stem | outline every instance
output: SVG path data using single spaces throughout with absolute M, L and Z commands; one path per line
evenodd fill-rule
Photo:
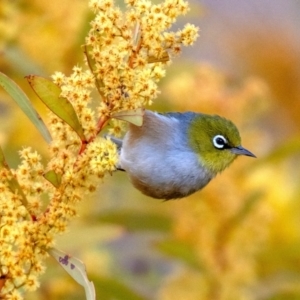
M 96 75 L 95 74 L 90 57 L 88 53 L 87 45 L 84 45 L 84 53 L 87 60 L 88 66 L 93 75 L 94 75 L 95 79 L 95 84 L 98 92 L 103 99 L 105 99 L 105 97 L 101 91 L 100 87 L 101 87 Z
M 96 128 L 95 134 L 87 141 L 82 142 L 82 143 L 81 147 L 79 151 L 79 155 L 83 153 L 85 150 L 88 144 L 94 141 L 100 131 L 102 130 L 106 123 L 109 119 L 109 117 L 107 116 L 103 116 L 99 118 Z
M 139 28 L 140 34 L 137 46 L 136 45 L 136 50 L 133 50 L 128 62 L 128 64 L 130 68 L 133 68 L 133 62 L 139 52 L 140 51 L 143 39 L 142 37 L 143 37 L 141 30 L 141 28 L 140 30 Z

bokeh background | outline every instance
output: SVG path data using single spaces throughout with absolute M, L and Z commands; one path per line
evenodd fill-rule
M 244 146 L 256 154 L 258 159 L 242 157 L 200 192 L 183 200 L 163 202 L 143 196 L 130 185 L 125 173 L 117 173 L 105 179 L 94 199 L 85 199 L 79 209 L 79 217 L 72 222 L 68 233 L 58 238 L 57 247 L 84 261 L 90 278 L 94 281 L 99 299 L 136 300 L 150 299 L 169 300 L 251 300 L 300 300 L 300 80 L 300 1 L 260 0 L 198 0 L 191 2 L 191 13 L 179 20 L 178 25 L 188 22 L 196 24 L 201 28 L 200 37 L 194 47 L 184 50 L 182 55 L 175 59 L 160 87 L 162 94 L 152 108 L 159 111 L 192 111 L 220 114 L 234 121 L 240 129 Z M 42 1 L 36 0 L 0 0 L 0 71 L 14 79 L 25 91 L 43 116 L 47 116 L 47 112 L 30 89 L 23 76 L 36 74 L 48 77 L 58 70 L 70 75 L 73 65 L 82 64 L 82 46 L 91 16 L 87 8 L 87 0 Z M 0 89 L 0 143 L 11 166 L 18 165 L 18 150 L 23 146 L 32 146 L 47 157 L 47 146 L 34 127 L 4 91 Z M 41 288 L 26 297 L 33 300 L 84 299 L 84 291 L 50 257 L 47 261 L 47 271 L 41 279 Z

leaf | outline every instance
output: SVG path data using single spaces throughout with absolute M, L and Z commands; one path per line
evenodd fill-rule
M 148 230 L 152 231 L 157 230 L 155 231 L 169 232 L 172 226 L 172 222 L 170 218 L 166 216 L 162 215 L 157 215 L 159 214 L 149 212 L 149 213 L 133 211 L 123 211 L 115 212 L 115 211 L 110 213 L 104 214 L 97 218 L 99 221 L 107 223 L 112 223 L 120 225 L 131 231 L 143 231 Z
M 257 203 L 258 201 L 262 199 L 263 193 L 259 191 L 256 191 L 249 195 L 243 202 L 243 204 L 239 211 L 233 216 L 226 221 L 222 226 L 218 232 L 218 235 L 216 239 L 221 246 L 222 244 L 229 243 L 228 239 L 229 240 L 234 232 L 234 230 L 240 226 L 241 222 L 243 222 L 248 216 Z
M 136 48 L 137 47 L 139 40 L 140 42 L 141 36 L 141 26 L 140 22 L 136 22 L 135 26 L 134 26 L 132 38 L 133 44 Z
M 112 114 L 111 117 L 117 119 L 129 122 L 130 123 L 137 126 L 142 126 L 143 122 L 144 109 L 140 108 L 137 108 L 139 109 L 123 111 Z
M 92 52 L 92 48 L 87 45 L 84 45 L 84 53 L 86 57 L 87 63 L 90 69 L 94 75 L 95 75 L 95 70 L 97 69 L 95 60 L 91 58 L 90 52 Z M 106 98 L 101 90 L 101 86 L 102 88 L 104 86 L 103 81 L 98 78 L 98 77 L 99 76 L 94 76 L 95 80 L 95 84 L 99 94 L 100 94 L 102 98 Z
M 265 278 L 261 279 L 256 286 L 256 299 L 281 300 L 300 300 L 300 294 L 299 283 L 300 277 L 298 272 L 293 271 L 286 269 L 286 263 L 283 271 L 279 267 L 276 272 L 269 273 Z M 279 260 L 280 262 L 282 259 L 282 255 Z M 272 256 L 272 254 L 268 256 Z M 296 262 L 295 268 L 297 264 Z
M 85 141 L 85 137 L 84 134 L 83 129 L 79 121 L 76 113 L 71 103 L 65 98 L 60 96 L 62 90 L 58 86 L 51 81 L 45 78 L 33 75 L 30 75 L 26 77 L 30 85 L 33 89 L 37 95 L 45 104 L 51 111 L 68 124 L 78 135 L 82 141 Z
M 170 57 L 167 51 L 165 51 L 161 57 L 149 56 L 147 61 L 149 62 L 147 63 L 165 62 L 166 62 L 170 60 Z
M 179 260 L 194 268 L 198 269 L 203 271 L 203 266 L 199 260 L 199 258 L 196 253 L 193 247 L 187 244 L 180 241 L 174 240 L 165 240 L 165 241 L 157 243 L 156 246 L 161 252 L 169 256 Z
M 245 200 L 243 205 L 236 215 L 235 215 L 230 219 L 228 220 L 228 224 L 231 226 L 238 226 L 248 215 L 255 206 L 256 205 L 258 201 L 262 199 L 263 193 L 259 191 L 255 192 L 254 192 L 248 196 Z
M 9 189 L 14 193 L 16 192 L 21 196 L 21 200 L 22 204 L 26 207 L 28 203 L 26 197 L 17 180 L 13 175 L 6 161 L 5 162 L 5 157 L 2 149 L 0 146 L 0 169 L 3 168 L 7 169 L 9 171 L 9 175 L 10 173 L 12 179 L 8 180 Z
M 292 155 L 299 154 L 300 152 L 300 141 L 299 136 L 296 137 L 291 139 L 283 142 L 282 144 L 277 147 L 264 158 L 259 160 L 261 161 L 259 163 L 269 162 L 272 163 L 276 163 L 288 158 L 292 156 Z
M 97 290 L 97 294 L 100 300 L 101 298 L 105 299 L 126 300 L 146 300 L 146 298 L 133 291 L 128 287 L 121 282 L 115 279 L 93 276 L 93 281 L 95 284 Z
M 8 167 L 6 162 L 5 159 L 3 151 L 1 147 L 0 148 L 0 168 L 6 168 Z
M 54 187 L 58 188 L 60 186 L 61 182 L 61 175 L 56 173 L 54 172 L 56 171 L 51 170 L 49 171 L 48 172 L 44 174 L 44 178 L 50 182 Z
M 18 105 L 26 115 L 39 131 L 47 143 L 50 143 L 52 139 L 50 134 L 45 124 L 32 105 L 30 101 L 26 95 L 17 84 L 5 75 L 4 74 L 0 72 L 0 84 L 7 92 Z
M 84 287 L 87 300 L 95 300 L 96 298 L 95 289 L 94 285 L 87 277 L 85 266 L 82 261 L 74 257 L 69 256 L 69 255 L 62 251 L 54 248 L 51 248 L 48 252 L 67 272 L 75 281 Z

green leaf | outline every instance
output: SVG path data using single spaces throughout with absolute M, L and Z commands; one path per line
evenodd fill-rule
M 33 75 L 30 75 L 26 77 L 30 85 L 33 89 L 37 95 L 45 104 L 51 111 L 68 124 L 78 135 L 82 141 L 85 141 L 85 137 L 83 131 L 83 129 L 79 121 L 76 113 L 71 103 L 64 97 L 60 97 L 61 89 L 51 81 L 45 78 Z
M 276 268 L 277 272 L 271 272 L 273 273 L 268 272 L 265 278 L 261 279 L 256 286 L 255 291 L 257 296 L 255 297 L 256 299 L 275 300 L 300 300 L 300 292 L 299 285 L 300 277 L 298 273 L 287 269 L 286 265 L 281 269 L 277 269 Z M 282 257 L 279 258 L 282 260 Z M 297 263 L 294 264 L 297 265 Z
M 163 62 L 166 62 L 170 60 L 170 57 L 167 51 L 164 51 L 164 53 L 159 58 L 154 56 L 149 56 L 147 60 L 149 64 L 150 63 Z
M 19 75 L 20 74 L 30 74 L 34 73 L 37 74 L 41 74 L 45 71 L 44 70 L 37 62 L 33 56 L 28 55 L 26 49 L 25 51 L 23 47 L 18 46 L 17 43 L 10 43 L 6 45 L 5 58 L 8 62 L 11 67 L 12 68 L 18 70 Z
M 266 162 L 275 163 L 279 162 L 291 156 L 296 154 L 300 154 L 300 140 L 299 136 L 296 136 L 296 137 L 286 141 L 282 144 L 277 147 L 264 158 L 260 160 L 260 163 Z
M 262 199 L 263 193 L 259 191 L 255 192 L 254 192 L 248 196 L 245 200 L 243 205 L 236 215 L 233 216 L 228 222 L 228 223 L 231 227 L 239 225 L 249 214 L 255 206 L 256 205 L 258 201 Z
M 133 291 L 128 287 L 119 281 L 115 279 L 107 278 L 103 277 L 93 276 L 92 278 L 96 288 L 98 297 L 100 299 L 126 300 L 146 300 L 146 298 Z
M 163 215 L 159 215 L 156 213 L 147 212 L 129 211 L 121 211 L 117 212 L 115 211 L 113 212 L 104 214 L 97 218 L 99 221 L 107 223 L 112 223 L 120 225 L 131 231 L 143 231 L 147 230 L 152 231 L 156 231 L 169 232 L 172 226 L 172 220 L 167 216 Z
M 74 257 L 70 256 L 64 252 L 60 250 L 53 248 L 47 251 L 49 252 L 49 253 L 52 257 L 56 259 L 56 260 L 67 272 L 75 281 L 84 287 L 87 300 L 96 300 L 96 297 L 94 285 L 87 277 L 85 266 L 82 261 Z
M 143 122 L 144 109 L 140 108 L 133 110 L 128 110 L 115 113 L 111 115 L 111 118 L 113 118 L 121 120 L 126 121 L 136 126 L 142 126 Z
M 7 168 L 7 163 L 6 163 L 4 154 L 2 149 L 0 146 L 0 168 Z
M 193 247 L 192 246 L 180 241 L 174 240 L 166 240 L 156 244 L 156 247 L 163 253 L 171 257 L 179 260 L 194 268 L 198 269 L 203 271 L 203 266 L 199 260 L 199 258 L 196 253 Z
M 5 162 L 5 157 L 2 149 L 0 146 L 0 168 L 4 168 L 8 170 L 12 178 L 13 179 L 8 180 L 9 189 L 14 193 L 16 193 L 20 195 L 22 199 L 21 200 L 23 205 L 26 207 L 28 203 L 25 195 L 18 182 L 16 178 L 14 178 L 8 165 L 6 161 Z
M 92 58 L 90 54 L 92 52 L 92 48 L 90 46 L 86 45 L 84 45 L 84 55 L 85 53 L 87 63 L 90 69 L 94 75 L 95 75 L 95 70 L 97 69 L 95 60 L 93 59 Z M 98 78 L 97 76 L 94 76 L 95 80 L 95 84 L 99 94 L 104 99 L 105 97 L 102 91 L 101 92 L 101 87 L 103 87 L 104 86 L 103 81 Z
M 258 201 L 262 199 L 263 193 L 259 191 L 255 192 L 254 192 L 247 197 L 243 203 L 244 203 L 238 212 L 224 223 L 218 232 L 218 236 L 217 239 L 218 243 L 222 245 L 222 244 L 229 243 L 228 239 L 229 240 L 234 232 L 234 230 L 240 226 L 241 222 L 243 222 L 248 216 L 257 203 Z
M 60 186 L 61 182 L 61 175 L 56 173 L 54 172 L 56 171 L 51 170 L 49 171 L 48 172 L 44 174 L 44 178 L 50 182 L 54 187 L 58 188 Z
M 0 72 L 0 84 L 7 92 L 18 105 L 30 120 L 40 132 L 43 137 L 47 143 L 50 143 L 52 139 L 50 134 L 45 124 L 32 105 L 30 101 L 26 95 L 17 84 L 5 75 L 4 74 Z

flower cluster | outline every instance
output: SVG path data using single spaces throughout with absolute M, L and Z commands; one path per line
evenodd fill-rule
M 182 0 L 168 0 L 154 6 L 149 0 L 127 0 L 127 12 L 122 13 L 120 9 L 114 5 L 112 0 L 90 0 L 90 6 L 97 15 L 91 24 L 91 29 L 86 39 L 87 51 L 87 59 L 94 75 L 103 101 L 99 113 L 104 114 L 109 114 L 116 110 L 125 110 L 137 108 L 147 104 L 151 104 L 158 94 L 157 82 L 165 75 L 165 67 L 170 60 L 172 54 L 179 54 L 182 45 L 192 45 L 198 35 L 198 28 L 188 23 L 183 29 L 176 32 L 167 32 L 178 16 L 188 11 L 188 3 Z
M 1 211 L 0 220 L 1 227 L 0 232 L 0 262 L 1 266 L 0 273 L 1 277 L 0 281 L 2 287 L 0 295 L 6 299 L 22 299 L 21 295 L 17 289 L 22 288 L 25 290 L 35 290 L 39 285 L 37 276 L 44 272 L 44 267 L 42 261 L 47 255 L 46 248 L 53 246 L 53 239 L 50 233 L 50 227 L 46 228 L 39 223 L 33 221 L 33 217 L 41 214 L 41 195 L 49 188 L 51 189 L 49 182 L 47 188 L 41 184 L 47 185 L 43 176 L 43 168 L 40 155 L 27 148 L 20 151 L 22 161 L 18 168 L 12 172 L 7 168 L 1 168 L 0 199 L 0 207 Z M 13 178 L 17 178 L 20 185 L 20 189 L 15 188 L 16 183 L 13 184 Z
M 30 148 L 25 148 L 20 151 L 21 164 L 14 170 L 10 170 L 0 152 L 0 298 L 12 300 L 23 299 L 20 291 L 33 290 L 39 286 L 38 277 L 44 270 L 43 260 L 48 254 L 48 250 L 54 245 L 55 235 L 65 232 L 69 222 L 76 214 L 76 205 L 87 193 L 94 192 L 101 178 L 115 170 L 118 160 L 118 154 L 116 146 L 110 139 L 97 136 L 116 113 L 139 108 L 151 103 L 158 95 L 157 83 L 165 74 L 165 68 L 172 55 L 180 52 L 181 45 L 191 45 L 198 36 L 198 28 L 189 24 L 177 32 L 165 32 L 175 21 L 178 16 L 188 11 L 188 4 L 182 0 L 168 0 L 156 6 L 146 0 L 127 0 L 127 11 L 123 13 L 111 0 L 90 0 L 89 5 L 95 13 L 95 18 L 91 23 L 91 29 L 86 39 L 85 51 L 87 70 L 76 66 L 69 77 L 57 71 L 52 77 L 53 81 L 61 90 L 60 96 L 71 103 L 82 130 L 81 136 L 65 121 L 56 115 L 54 111 L 50 113 L 49 127 L 52 138 L 49 148 L 51 158 L 44 164 L 39 154 Z M 113 119 L 111 132 L 117 136 L 123 131 L 123 122 Z M 97 91 L 100 99 L 92 99 L 92 91 Z

